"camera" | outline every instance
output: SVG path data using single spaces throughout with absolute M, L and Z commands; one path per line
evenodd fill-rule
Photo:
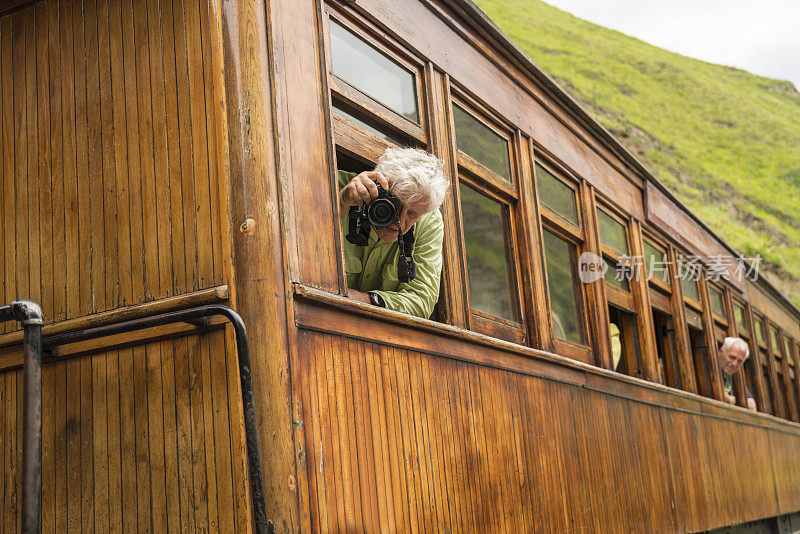
M 378 190 L 378 197 L 370 203 L 359 207 L 353 206 L 349 208 L 349 221 L 350 225 L 349 232 L 346 237 L 349 242 L 359 246 L 366 246 L 369 240 L 370 226 L 379 229 L 387 227 L 398 222 L 400 213 L 403 207 L 402 202 L 390 191 L 383 188 L 380 184 L 376 183 Z
M 346 236 L 347 241 L 358 246 L 365 246 L 369 244 L 370 227 L 377 229 L 385 228 L 399 222 L 399 218 L 403 208 L 402 202 L 390 191 L 385 189 L 376 182 L 378 197 L 368 204 L 359 207 L 351 206 L 348 213 L 349 223 L 349 230 Z M 398 230 L 398 243 L 400 253 L 398 259 L 398 278 L 400 282 L 409 283 L 416 275 L 416 266 L 412 257 L 414 239 L 413 227 L 403 234 Z

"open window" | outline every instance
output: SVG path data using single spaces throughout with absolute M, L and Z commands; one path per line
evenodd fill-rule
M 781 398 L 784 408 L 784 415 L 789 418 L 796 421 L 798 418 L 798 410 L 793 380 L 790 374 L 790 367 L 788 364 L 788 359 L 785 352 L 782 333 L 777 326 L 769 324 L 770 342 Z
M 655 334 L 659 376 L 661 383 L 679 389 L 683 387 L 680 361 L 671 304 L 672 294 L 670 280 L 673 275 L 671 263 L 668 259 L 666 247 L 659 242 L 652 236 L 646 235 L 643 240 L 643 248 L 644 256 L 642 262 L 647 275 L 652 317 Z
M 555 166 L 538 159 L 533 167 L 543 230 L 543 247 L 550 308 L 550 318 L 554 341 L 554 348 L 557 353 L 589 363 L 593 363 L 588 341 L 588 327 L 585 290 L 578 276 L 578 262 L 584 245 L 583 224 L 578 207 L 580 198 L 576 182 L 563 177 L 564 173 L 558 172 Z
M 714 398 L 713 382 L 714 372 L 712 366 L 717 364 L 712 360 L 713 348 L 708 346 L 703 319 L 703 306 L 698 283 L 702 274 L 702 267 L 698 264 L 691 262 L 692 257 L 679 253 L 678 274 L 683 301 L 684 315 L 687 326 L 687 337 L 697 385 L 698 393 L 709 398 Z
M 630 250 L 627 220 L 608 206 L 600 205 L 597 209 L 597 216 L 601 253 L 605 266 L 604 282 L 608 311 L 612 366 L 613 370 L 632 376 L 643 377 L 642 359 L 634 298 L 630 287 L 637 268 L 630 255 Z
M 471 329 L 519 343 L 525 343 L 527 336 L 524 325 L 517 240 L 517 217 L 519 196 L 516 179 L 515 145 L 512 130 L 484 108 L 462 95 L 453 97 L 451 107 L 459 186 L 455 192 L 460 208 L 461 233 L 463 240 L 463 264 L 466 269 L 466 295 L 469 308 L 469 325 Z
M 756 363 L 760 360 L 756 356 L 757 348 L 752 339 L 750 333 L 749 316 L 747 312 L 746 305 L 738 299 L 734 298 L 732 307 L 734 316 L 734 330 L 737 336 L 747 342 L 750 351 L 750 355 L 745 362 L 741 371 L 746 392 L 749 391 L 756 401 L 757 406 L 760 411 L 767 411 L 765 407 L 768 403 L 764 398 L 757 385 L 759 370 Z
M 325 6 L 324 33 L 327 45 L 325 49 L 331 107 L 330 117 L 338 176 L 342 171 L 355 174 L 373 169 L 379 158 L 388 147 L 412 147 L 429 150 L 429 143 L 426 107 L 423 88 L 426 74 L 425 63 L 385 33 L 354 12 L 344 8 Z M 344 234 L 348 233 L 346 214 L 340 213 Z M 430 318 L 439 319 L 438 305 Z

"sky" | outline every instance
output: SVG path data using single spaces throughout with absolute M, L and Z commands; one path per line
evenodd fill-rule
M 544 1 L 585 20 L 620 31 L 662 48 L 705 61 L 737 67 L 759 75 L 790 81 L 800 90 L 800 0 L 551 0 Z

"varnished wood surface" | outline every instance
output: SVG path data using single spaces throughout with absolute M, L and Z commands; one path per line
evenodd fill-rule
M 708 413 L 653 404 L 547 377 L 455 359 L 394 344 L 391 336 L 379 335 L 372 343 L 354 337 L 303 329 L 299 337 L 304 358 L 295 373 L 302 374 L 303 425 L 307 447 L 310 515 L 314 531 L 423 531 L 561 532 L 569 530 L 675 532 L 694 531 L 782 513 L 800 508 L 800 492 L 796 491 L 800 465 L 797 455 L 785 453 L 787 447 L 800 445 L 800 428 L 784 432 L 778 427 L 750 425 Z
M 191 336 L 76 358 L 43 367 L 43 451 L 42 532 L 186 532 L 247 531 L 249 518 L 249 504 L 245 475 L 244 435 L 238 422 L 242 419 L 237 378 L 229 374 L 237 369 L 226 362 L 227 336 L 222 330 L 199 336 Z M 21 500 L 22 372 L 14 371 L 0 374 L 0 501 L 0 532 L 19 532 Z
M 373 343 L 363 343 L 327 334 L 304 332 L 300 338 L 305 351 L 304 412 L 312 525 L 319 531 L 431 530 L 513 532 L 562 532 L 574 529 L 598 532 L 638 531 L 661 532 L 693 531 L 798 509 L 800 498 L 795 485 L 800 460 L 775 448 L 798 444 L 800 437 L 643 404 L 556 382 Z
M 207 60 L 212 35 L 206 3 L 180 1 L 46 0 L 0 17 L 0 132 L 2 159 L 3 302 L 29 297 L 41 303 L 48 323 L 52 323 L 222 284 L 223 277 L 221 200 L 219 190 L 217 131 L 219 118 L 211 99 L 211 82 L 216 76 Z

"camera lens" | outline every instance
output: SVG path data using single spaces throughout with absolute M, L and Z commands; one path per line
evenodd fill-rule
M 377 228 L 382 228 L 390 225 L 397 221 L 397 211 L 393 203 L 385 199 L 377 199 L 370 204 L 368 210 L 368 216 L 370 224 Z

